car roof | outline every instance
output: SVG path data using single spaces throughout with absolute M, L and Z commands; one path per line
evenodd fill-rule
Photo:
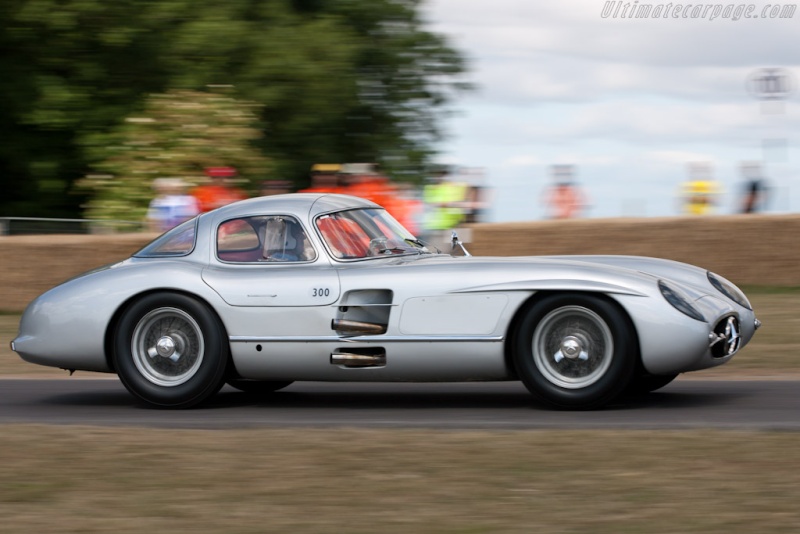
M 380 208 L 380 206 L 366 199 L 347 195 L 320 193 L 294 193 L 292 194 L 276 195 L 253 198 L 231 204 L 218 209 L 213 212 L 217 217 L 226 219 L 236 217 L 279 212 L 289 215 L 295 215 L 303 218 L 307 217 L 312 218 L 320 214 L 347 209 L 370 208 Z

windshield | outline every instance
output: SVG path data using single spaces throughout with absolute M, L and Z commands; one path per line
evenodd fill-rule
M 134 257 L 156 257 L 183 256 L 188 254 L 193 250 L 195 242 L 196 228 L 197 218 L 194 218 L 166 232 L 139 251 L 133 254 Z
M 430 251 L 388 213 L 382 209 L 356 209 L 323 215 L 316 219 L 316 226 L 323 240 L 333 256 L 338 259 L 358 259 L 399 255 L 429 253 Z

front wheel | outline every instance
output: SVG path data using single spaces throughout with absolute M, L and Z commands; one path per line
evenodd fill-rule
M 228 365 L 228 347 L 224 329 L 216 315 L 200 302 L 186 295 L 171 293 L 158 293 L 145 296 L 129 305 L 120 318 L 114 346 L 114 364 L 121 381 L 132 394 L 154 406 L 170 408 L 185 408 L 198 404 L 217 392 L 223 385 Z
M 636 346 L 632 326 L 626 314 L 612 301 L 601 296 L 577 293 L 548 294 L 524 311 L 513 339 L 513 360 L 519 377 L 534 396 L 550 406 L 568 409 L 593 409 L 608 403 L 624 390 L 631 378 L 636 362 Z

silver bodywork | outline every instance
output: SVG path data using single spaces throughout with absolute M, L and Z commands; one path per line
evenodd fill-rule
M 219 316 L 230 346 L 230 356 L 239 377 L 260 380 L 384 381 L 444 381 L 516 379 L 508 354 L 513 325 L 526 304 L 541 293 L 601 294 L 621 307 L 633 323 L 640 362 L 647 374 L 670 375 L 724 364 L 751 339 L 758 324 L 753 311 L 716 290 L 703 268 L 652 258 L 609 256 L 519 257 L 469 257 L 422 253 L 352 260 L 336 259 L 314 223 L 322 215 L 350 209 L 378 207 L 367 201 L 346 196 L 301 194 L 251 199 L 202 215 L 196 221 L 196 240 L 190 253 L 176 257 L 134 257 L 65 282 L 34 300 L 24 313 L 13 349 L 29 362 L 73 370 L 114 372 L 113 342 L 121 310 L 141 296 L 155 292 L 176 292 L 193 296 Z M 268 214 L 293 217 L 303 225 L 316 254 L 313 260 L 287 264 L 224 262 L 217 257 L 216 238 L 219 225 L 234 218 Z M 679 290 L 702 315 L 703 320 L 691 318 L 668 303 L 659 287 L 660 280 Z M 735 332 L 720 336 L 720 324 L 730 317 L 735 317 Z M 721 355 L 710 349 L 716 343 L 730 343 L 734 335 L 735 346 Z

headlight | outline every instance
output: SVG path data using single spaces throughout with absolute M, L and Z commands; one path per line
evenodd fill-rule
M 683 292 L 659 279 L 658 286 L 665 299 L 675 308 L 686 315 L 696 320 L 705 322 L 704 316 L 694 306 L 689 299 Z
M 724 278 L 709 271 L 707 275 L 710 282 L 718 291 L 741 306 L 742 306 L 752 311 L 752 307 L 749 301 L 741 290 L 736 286 Z

